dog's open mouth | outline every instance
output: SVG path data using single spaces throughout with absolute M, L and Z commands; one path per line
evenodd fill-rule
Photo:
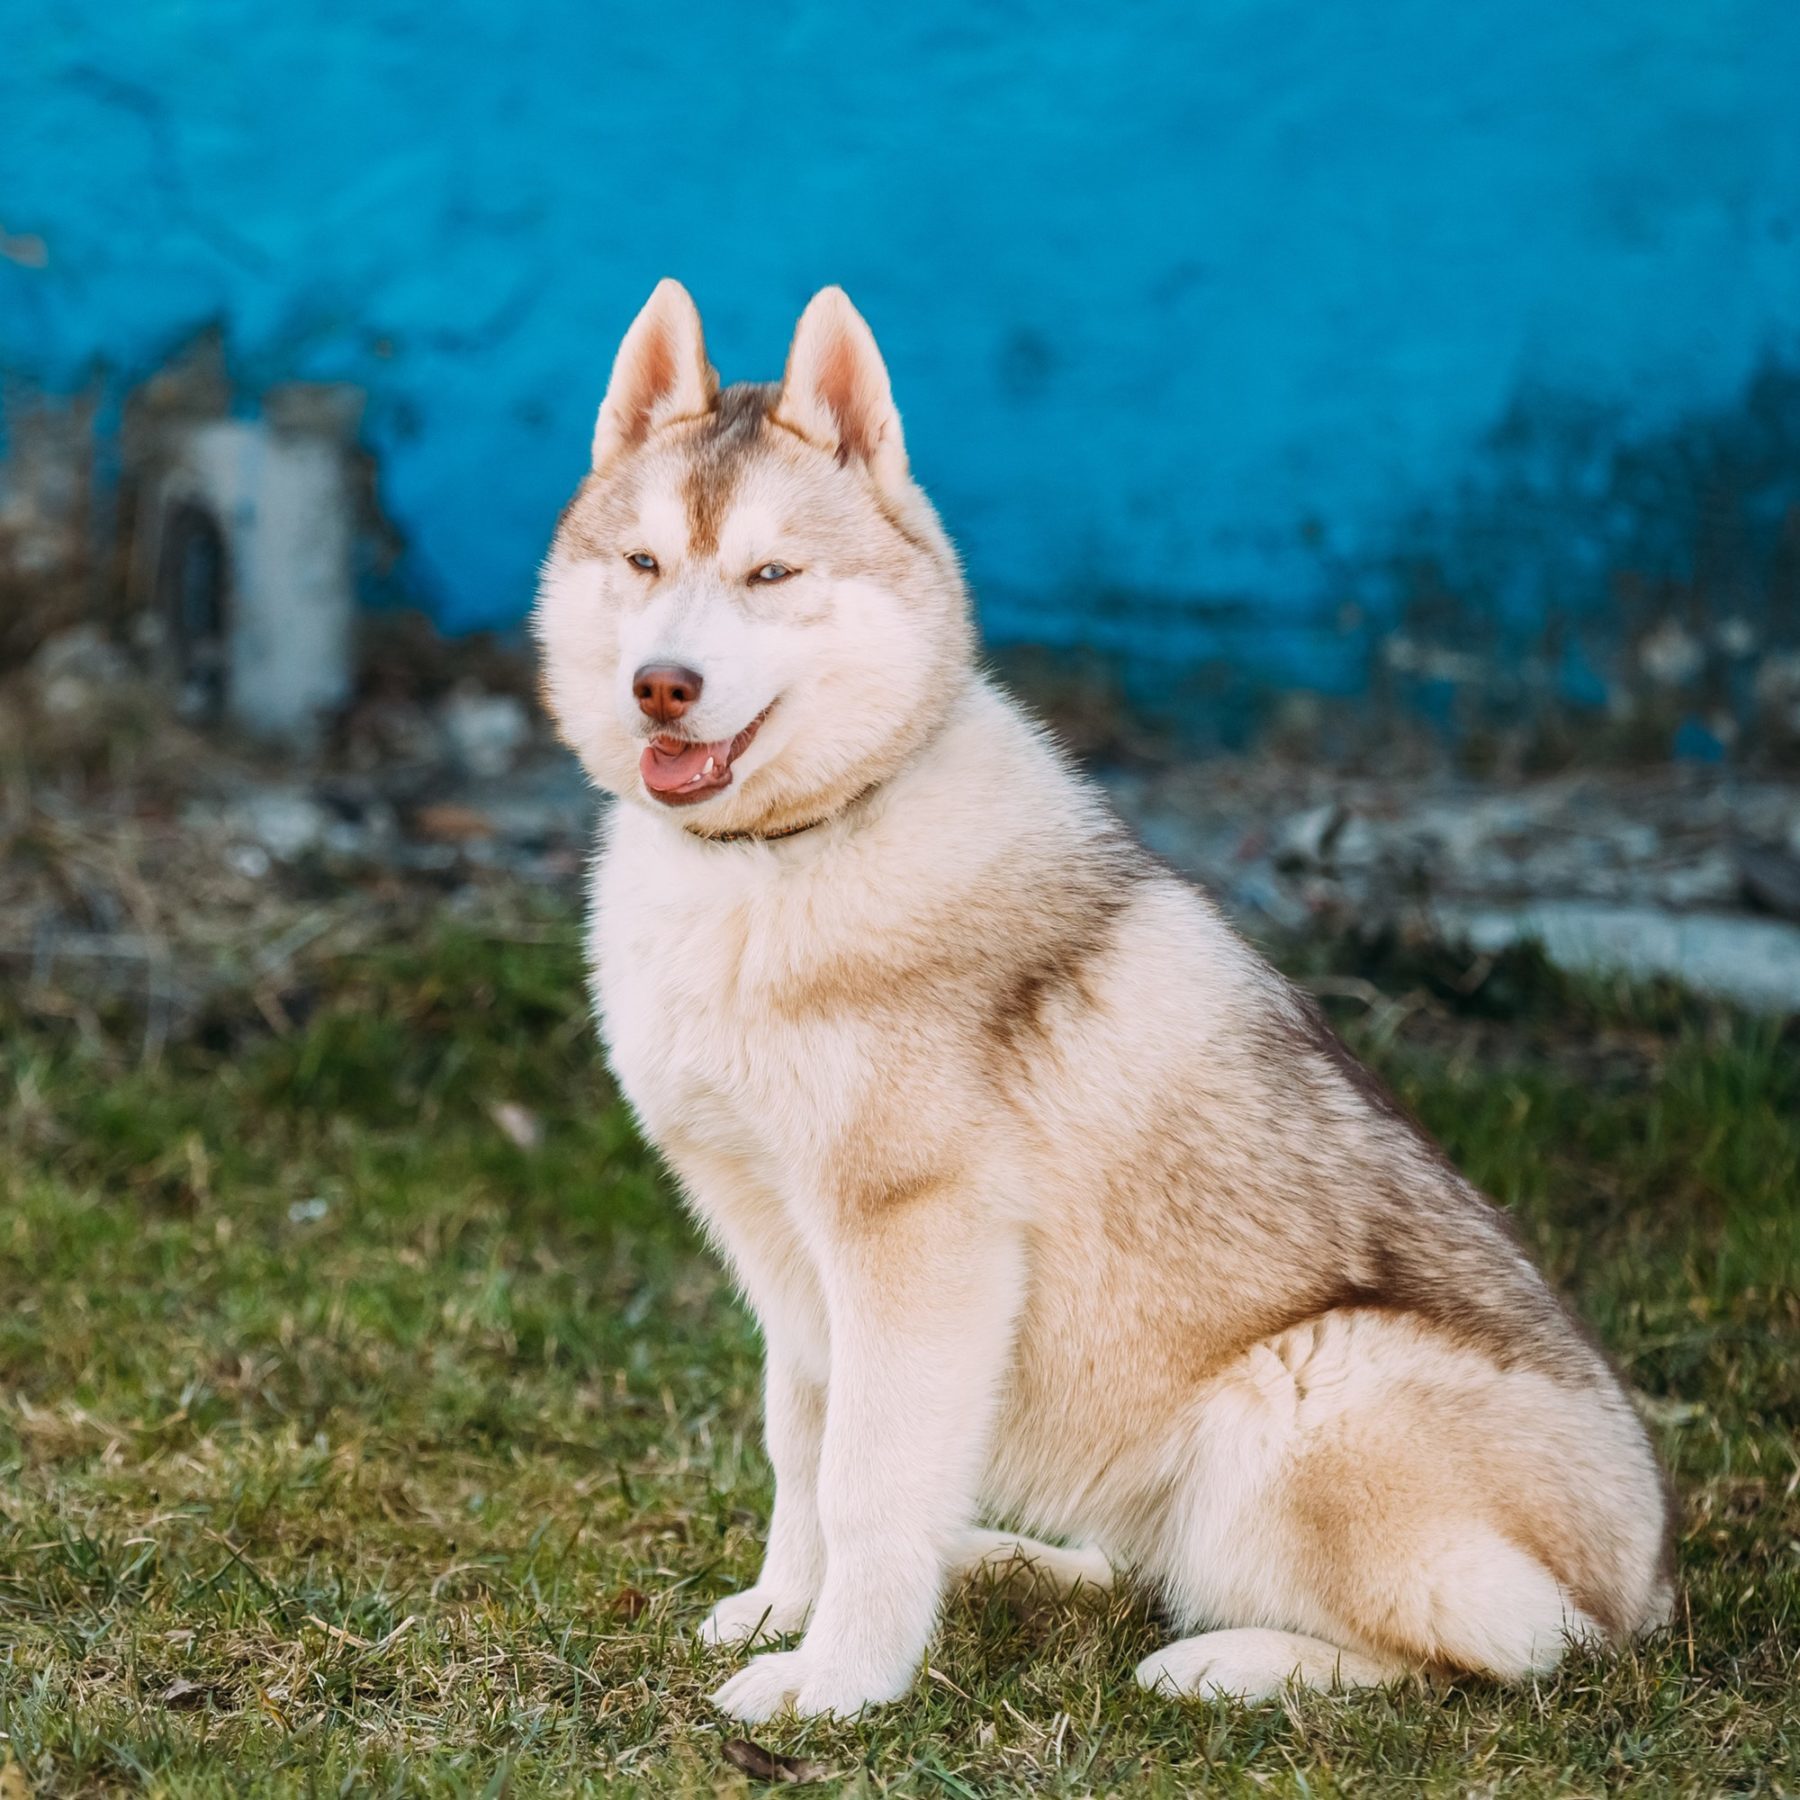
M 662 733 L 650 740 L 640 759 L 640 775 L 647 790 L 658 800 L 670 805 L 684 805 L 707 798 L 732 784 L 734 762 L 748 746 L 772 708 L 773 702 L 732 739 L 700 743 Z

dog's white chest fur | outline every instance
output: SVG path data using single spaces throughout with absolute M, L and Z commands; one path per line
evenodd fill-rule
M 819 945 L 780 870 L 765 866 L 760 846 L 739 855 L 676 841 L 656 822 L 621 817 L 613 828 L 625 841 L 615 843 L 596 871 L 592 928 L 596 995 L 602 1029 L 619 1082 L 652 1138 L 670 1152 L 679 1170 L 696 1157 L 793 1190 L 843 1117 L 865 1053 L 857 1030 L 793 1013 L 783 1000 L 818 965 Z M 729 1228 L 729 1220 L 710 1216 L 731 1206 L 735 1188 L 689 1181 L 690 1197 L 711 1223 Z
M 742 956 L 733 954 L 732 938 L 747 938 L 747 908 L 735 899 L 722 905 L 715 894 L 680 891 L 678 883 L 662 880 L 655 861 L 608 882 L 604 865 L 596 877 L 593 934 L 596 997 L 603 1032 L 618 1079 L 650 1135 L 659 1142 L 674 1136 L 731 1156 L 761 1156 L 773 1148 L 759 1118 L 769 1065 L 750 1056 L 740 991 Z
M 652 1136 L 660 1141 L 674 1134 L 730 1155 L 756 1155 L 770 1148 L 758 1117 L 769 1064 L 750 1057 L 740 993 L 741 959 L 731 954 L 733 927 L 744 934 L 743 908 L 708 896 L 681 896 L 654 879 L 654 864 L 649 879 L 597 884 L 594 951 L 602 1028 L 621 1086 Z

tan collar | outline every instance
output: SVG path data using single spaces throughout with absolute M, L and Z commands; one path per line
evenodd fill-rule
M 691 836 L 708 843 L 771 842 L 802 834 L 843 816 L 866 800 L 882 783 L 875 782 L 859 792 L 835 812 L 826 814 L 810 821 L 773 831 L 740 830 L 711 833 L 687 828 Z

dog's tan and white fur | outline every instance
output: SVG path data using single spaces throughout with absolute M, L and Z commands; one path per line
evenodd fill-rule
M 1651 1449 L 1617 1379 L 1530 1266 L 1501 1218 L 1385 1096 L 1304 999 L 1232 932 L 1205 895 L 1149 861 L 1040 731 L 978 671 L 959 561 L 909 468 L 885 369 L 867 325 L 835 288 L 807 306 L 780 385 L 718 388 L 687 292 L 664 281 L 625 338 L 599 418 L 592 469 L 565 513 L 544 570 L 537 620 L 547 704 L 596 783 L 615 794 L 593 875 L 591 949 L 597 1010 L 619 1081 L 755 1311 L 767 1346 L 766 1437 L 778 1487 L 762 1576 L 706 1619 L 709 1643 L 805 1632 L 728 1679 L 716 1700 L 738 1719 L 856 1710 L 903 1695 L 916 1676 L 948 1581 L 966 1568 L 1024 1553 L 1065 1586 L 1128 1570 L 1153 1585 L 1186 1635 L 1146 1660 L 1138 1679 L 1171 1692 L 1262 1697 L 1286 1682 L 1372 1684 L 1416 1668 L 1521 1676 L 1553 1666 L 1571 1640 L 1624 1640 L 1663 1621 L 1670 1603 L 1666 1494 Z M 739 748 L 725 784 L 681 805 L 645 786 L 657 724 L 640 713 L 633 672 L 664 662 L 705 677 L 676 739 Z M 985 1518 L 1083 1546 L 1066 1550 L 980 1528 Z

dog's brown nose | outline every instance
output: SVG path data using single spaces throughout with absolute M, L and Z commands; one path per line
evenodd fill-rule
M 703 684 L 701 674 L 682 666 L 659 664 L 640 667 L 633 677 L 633 691 L 642 712 L 659 723 L 668 724 L 680 719 L 699 699 Z

